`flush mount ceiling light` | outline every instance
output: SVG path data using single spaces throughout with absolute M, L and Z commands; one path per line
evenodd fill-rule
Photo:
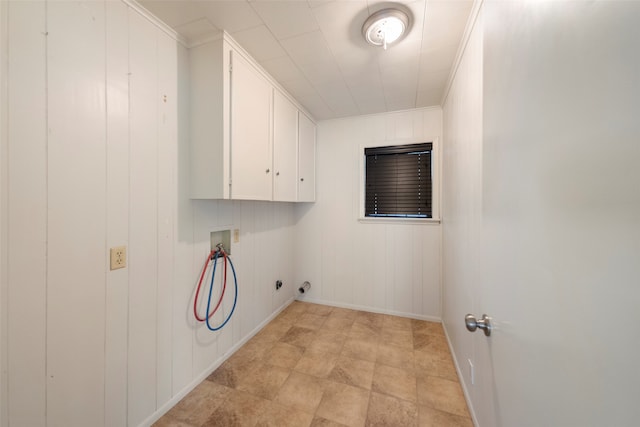
M 409 16 L 404 12 L 398 9 L 388 8 L 374 13 L 366 20 L 362 28 L 362 33 L 366 41 L 370 44 L 376 46 L 381 46 L 386 50 L 387 46 L 401 39 L 408 29 L 409 25 Z

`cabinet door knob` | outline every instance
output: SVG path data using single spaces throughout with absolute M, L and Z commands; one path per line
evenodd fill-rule
M 266 170 L 267 175 L 270 171 L 270 169 L 266 169 Z
M 300 178 L 300 181 L 304 181 L 304 178 Z
M 276 176 L 279 176 L 281 174 L 278 172 L 276 172 Z

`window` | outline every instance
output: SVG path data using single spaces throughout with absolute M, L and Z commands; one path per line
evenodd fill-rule
M 432 143 L 414 144 L 365 148 L 365 190 L 364 213 L 365 217 L 426 218 L 433 218 Z

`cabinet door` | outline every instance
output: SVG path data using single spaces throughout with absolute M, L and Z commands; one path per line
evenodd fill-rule
M 273 166 L 274 173 L 273 180 L 273 200 L 278 201 L 296 201 L 297 197 L 297 153 L 298 131 L 298 111 L 295 105 L 281 93 L 277 90 L 274 90 L 273 153 Z
M 231 166 L 231 199 L 266 200 L 271 200 L 272 192 L 272 181 L 271 118 L 271 107 L 272 87 L 264 77 L 248 62 L 241 55 L 231 50 L 231 91 L 230 95 L 231 109 L 231 132 L 230 136 Z
M 298 149 L 299 153 L 298 156 L 299 165 L 298 178 L 298 201 L 303 202 L 311 202 L 315 201 L 315 157 L 316 129 L 315 124 L 300 111 L 298 121 Z

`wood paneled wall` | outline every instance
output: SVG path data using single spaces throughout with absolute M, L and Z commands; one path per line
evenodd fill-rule
M 191 201 L 188 195 L 188 52 L 161 26 L 123 2 L 9 2 L 6 8 L 9 24 L 6 39 L 9 60 L 6 70 L 8 84 L 6 132 L 2 134 L 2 152 L 8 154 L 2 186 L 7 203 L 3 209 L 2 252 L 8 254 L 2 287 L 3 351 L 2 366 L 6 400 L 1 419 L 4 426 L 85 426 L 148 425 L 174 403 L 293 297 L 293 208 L 291 204 L 218 201 Z M 232 254 L 238 274 L 240 297 L 235 315 L 226 327 L 215 334 L 195 322 L 190 311 L 199 270 L 210 245 L 209 232 L 220 229 L 239 229 L 240 241 L 232 244 Z M 120 270 L 109 271 L 109 247 L 128 246 L 128 267 Z M 275 280 L 283 280 L 284 287 L 275 292 Z M 228 312 L 233 301 L 229 297 L 222 306 Z
M 317 196 L 315 204 L 303 204 L 296 207 L 296 247 L 302 248 L 296 252 L 296 282 L 311 281 L 312 287 L 305 299 L 325 303 L 436 320 L 440 320 L 440 225 L 436 223 L 394 222 L 384 223 L 360 222 L 360 159 L 363 155 L 363 146 L 370 143 L 431 140 L 441 137 L 441 108 L 435 107 L 415 110 L 324 121 L 318 124 L 317 165 Z
M 474 348 L 484 343 L 484 334 L 470 334 L 466 329 L 462 320 L 467 313 L 477 313 L 485 309 L 478 306 L 480 294 L 478 288 L 481 278 L 480 254 L 482 250 L 480 228 L 482 217 L 482 77 L 483 34 L 481 15 L 469 36 L 443 109 L 444 116 L 443 125 L 445 144 L 443 151 L 443 293 L 443 322 L 454 352 L 454 358 L 461 374 L 461 381 L 469 399 L 474 399 L 485 390 L 472 387 L 469 360 L 475 365 L 478 378 L 489 371 L 474 355 Z M 471 416 L 477 421 L 476 407 L 470 405 Z

